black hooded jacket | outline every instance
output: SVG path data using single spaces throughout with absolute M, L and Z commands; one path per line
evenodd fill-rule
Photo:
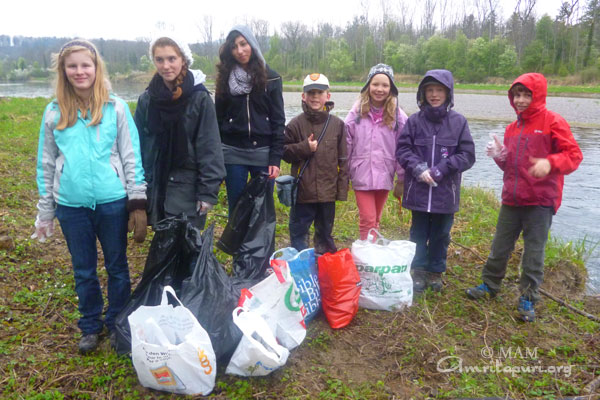
M 254 149 L 262 147 L 269 147 L 269 165 L 279 166 L 283 154 L 285 117 L 282 93 L 282 77 L 267 66 L 267 82 L 264 90 L 253 89 L 251 93 L 244 95 L 231 95 L 228 91 L 225 95 L 215 96 L 215 104 L 222 143 L 234 147 L 248 149 Z

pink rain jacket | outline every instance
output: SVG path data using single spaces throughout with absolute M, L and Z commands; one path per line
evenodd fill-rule
M 404 171 L 397 162 L 395 156 L 396 144 L 407 119 L 405 112 L 398 107 L 397 120 L 392 130 L 382 121 L 375 123 L 371 112 L 365 117 L 360 117 L 359 108 L 359 102 L 355 102 L 345 121 L 347 132 L 348 167 L 353 190 L 389 190 L 393 189 L 394 175 L 397 174 L 400 180 L 403 180 Z

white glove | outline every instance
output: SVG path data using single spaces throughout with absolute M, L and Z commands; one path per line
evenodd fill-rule
M 418 180 L 426 183 L 433 187 L 437 187 L 438 186 L 437 184 L 431 176 L 429 170 L 427 170 L 425 171 L 419 175 Z
M 207 202 L 201 201 L 197 201 L 197 205 L 196 207 L 198 215 L 204 215 L 206 214 L 213 208 L 213 204 Z
M 40 220 L 38 215 L 35 222 L 35 232 L 31 235 L 31 239 L 38 239 L 39 242 L 44 243 L 48 237 L 51 237 L 54 233 L 55 228 L 54 225 L 54 220 Z
M 506 159 L 506 150 L 505 146 L 501 143 L 496 134 L 491 134 L 490 132 L 490 137 L 493 141 L 488 142 L 486 146 L 486 156 L 503 161 Z

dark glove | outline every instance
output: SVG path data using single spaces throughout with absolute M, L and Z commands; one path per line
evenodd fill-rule
M 430 168 L 430 175 L 436 183 L 437 183 L 441 182 L 443 178 L 443 174 L 442 173 L 438 168 L 434 166 L 435 167 Z
M 128 232 L 134 232 L 133 236 L 135 241 L 139 243 L 144 242 L 146 236 L 147 230 L 147 217 L 145 209 L 146 200 L 141 200 L 132 200 L 128 201 L 127 208 L 129 211 Z

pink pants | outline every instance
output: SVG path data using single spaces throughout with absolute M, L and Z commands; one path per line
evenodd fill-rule
M 378 190 L 360 191 L 356 190 L 355 193 L 356 200 L 359 211 L 359 225 L 360 239 L 363 240 L 367 239 L 368 231 L 372 228 L 379 229 L 380 218 L 388 196 L 389 191 L 385 190 Z

